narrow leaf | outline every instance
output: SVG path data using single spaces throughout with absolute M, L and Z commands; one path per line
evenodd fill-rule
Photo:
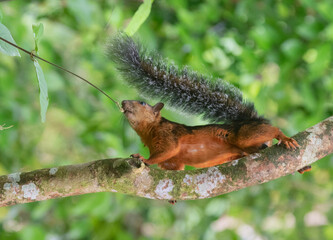
M 33 25 L 32 27 L 34 35 L 35 46 L 35 50 L 37 54 L 38 52 L 38 44 L 44 31 L 44 28 L 42 23 L 41 23 L 37 25 Z
M 1 52 L 10 56 L 20 56 L 20 55 L 17 49 L 14 47 L 0 40 L 0 52 Z M 15 44 L 16 44 L 10 33 L 10 32 L 4 25 L 0 23 L 0 36 L 5 39 Z
M 46 82 L 44 76 L 43 72 L 37 60 L 34 60 L 34 64 L 36 69 L 37 76 L 40 90 L 40 96 L 41 114 L 41 120 L 44 124 L 46 117 L 46 113 L 49 101 L 48 96 L 48 91 Z
M 135 13 L 127 27 L 126 26 L 125 33 L 128 34 L 130 36 L 134 35 L 134 34 L 148 17 L 150 13 L 152 4 L 154 0 L 144 0 L 144 2 L 143 2 Z

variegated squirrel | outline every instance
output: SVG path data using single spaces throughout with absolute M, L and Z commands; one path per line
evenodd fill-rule
M 212 120 L 213 124 L 198 126 L 188 126 L 167 120 L 161 116 L 160 111 L 163 107 L 164 103 L 158 103 L 153 106 L 141 101 L 126 100 L 121 103 L 124 113 L 130 124 L 140 137 L 145 146 L 149 148 L 150 156 L 147 160 L 138 154 L 134 154 L 133 157 L 139 157 L 147 164 L 157 164 L 160 168 L 170 170 L 183 170 L 186 165 L 202 168 L 209 167 L 228 162 L 259 151 L 264 148 L 271 145 L 274 138 L 289 149 L 296 149 L 299 145 L 295 140 L 284 135 L 279 128 L 270 125 L 268 120 L 258 115 L 253 103 L 244 100 L 241 91 L 227 82 L 220 79 L 213 79 L 186 68 L 179 68 L 173 64 L 168 63 L 157 53 L 149 52 L 138 43 L 124 33 L 118 33 L 110 41 L 107 48 L 108 54 L 122 75 L 129 84 L 139 89 L 140 93 L 161 100 L 192 114 L 202 114 L 205 119 Z M 299 170 L 300 174 L 312 168 L 308 166 Z M 224 124 L 215 124 L 223 120 Z

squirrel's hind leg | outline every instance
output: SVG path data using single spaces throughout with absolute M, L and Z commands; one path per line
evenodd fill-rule
M 299 146 L 296 140 L 288 137 L 282 133 L 280 129 L 269 124 L 258 124 L 253 123 L 249 124 L 246 124 L 240 127 L 239 131 L 235 134 L 229 134 L 228 141 L 229 142 L 249 153 L 253 153 L 259 151 L 264 143 L 270 143 L 275 137 L 279 142 L 279 144 L 283 144 L 289 149 L 295 149 Z

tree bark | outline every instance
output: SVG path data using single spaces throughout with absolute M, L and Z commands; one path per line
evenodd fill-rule
M 316 161 L 333 152 L 333 115 L 318 124 L 294 136 L 300 146 L 295 150 L 289 150 L 281 146 L 276 145 L 260 152 L 228 163 L 213 167 L 201 169 L 182 171 L 169 171 L 147 167 L 139 160 L 135 158 L 123 159 L 105 159 L 77 165 L 71 165 L 37 170 L 30 172 L 9 174 L 4 176 L 0 176 L 0 206 L 8 206 L 17 204 L 96 192 L 118 192 L 153 199 L 180 200 L 188 200 L 208 198 L 234 191 L 250 186 L 270 181 L 294 172 Z

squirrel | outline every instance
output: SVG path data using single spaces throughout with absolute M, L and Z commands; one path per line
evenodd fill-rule
M 184 170 L 185 165 L 201 168 L 214 166 L 228 162 L 259 151 L 272 145 L 272 139 L 276 139 L 288 149 L 296 149 L 299 145 L 297 141 L 284 135 L 280 129 L 271 125 L 268 120 L 258 115 L 253 103 L 244 100 L 241 91 L 227 82 L 220 79 L 213 79 L 188 69 L 187 67 L 181 69 L 173 64 L 169 64 L 157 53 L 149 52 L 125 33 L 120 32 L 113 37 L 107 47 L 108 54 L 122 75 L 129 84 L 139 89 L 142 94 L 159 99 L 192 114 L 202 114 L 204 119 L 212 120 L 212 124 L 197 126 L 188 126 L 168 120 L 162 117 L 160 112 L 164 105 L 160 102 L 152 106 L 142 101 L 126 100 L 122 101 L 123 111 L 131 126 L 140 137 L 145 146 L 149 147 L 150 155 L 148 159 L 143 158 L 139 153 L 131 156 L 140 158 L 146 164 L 157 164 L 161 169 L 170 170 Z M 307 166 L 297 171 L 301 173 L 311 170 L 311 166 Z M 223 120 L 224 124 L 217 124 Z

